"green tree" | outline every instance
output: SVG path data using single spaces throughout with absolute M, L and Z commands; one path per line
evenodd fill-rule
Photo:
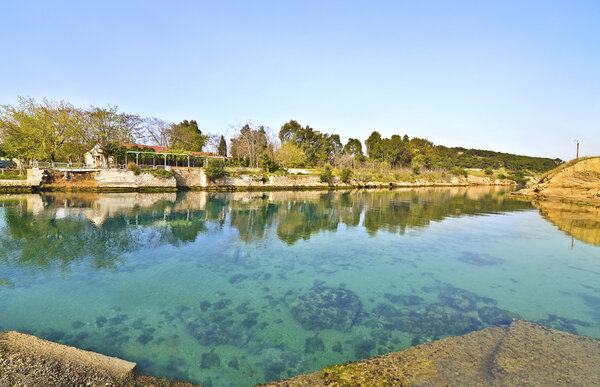
M 412 169 L 415 174 L 419 174 L 421 170 L 425 165 L 425 156 L 420 154 L 412 158 L 411 165 Z
M 321 182 L 330 183 L 332 178 L 333 178 L 333 169 L 331 165 L 330 164 L 326 164 L 319 176 Z
M 249 124 L 245 124 L 234 137 L 231 138 L 230 143 L 232 157 L 237 158 L 249 158 L 249 167 L 258 168 L 260 161 L 260 155 L 269 148 L 269 145 L 265 126 L 260 126 L 256 129 L 253 129 Z
M 221 135 L 220 140 L 218 147 L 218 154 L 221 156 L 227 156 L 227 145 L 223 135 Z
M 30 99 L 19 98 L 20 106 L 2 105 L 0 112 L 0 128 L 2 147 L 4 153 L 7 157 L 17 159 L 21 162 L 19 164 L 23 169 L 23 164 L 28 160 L 38 159 L 43 159 L 43 150 L 39 143 L 42 141 L 38 118 L 39 112 L 34 101 Z
M 123 113 L 119 113 L 116 106 L 108 106 L 108 108 L 93 107 L 88 110 L 86 116 L 87 120 L 86 141 L 90 148 L 95 145 L 99 145 L 101 153 L 107 158 L 120 149 L 124 143 L 134 142 L 141 137 L 141 125 L 142 121 L 140 117 L 136 115 L 131 115 Z
M 358 139 L 354 138 L 350 138 L 345 146 L 344 145 L 343 151 L 345 155 L 351 156 L 358 159 L 359 158 L 363 158 L 364 156 L 362 147 L 362 143 Z
M 223 160 L 219 159 L 210 158 L 205 169 L 205 173 L 208 178 L 213 181 L 216 179 L 226 176 L 225 165 Z
M 274 172 L 278 170 L 279 169 L 279 165 L 271 159 L 269 154 L 267 152 L 263 152 L 260 157 L 260 166 L 263 171 L 268 172 Z
M 85 126 L 84 113 L 80 110 L 65 102 L 56 102 L 48 100 L 38 103 L 32 98 L 19 98 L 19 105 L 14 107 L 6 104 L 0 108 L 0 136 L 2 140 L 4 152 L 9 156 L 23 161 L 32 159 L 54 161 L 65 161 L 74 158 L 80 158 L 86 149 L 82 142 Z
M 365 142 L 368 156 L 372 159 L 381 161 L 383 153 L 382 150 L 382 139 L 380 133 L 376 131 L 374 131 Z
M 170 144 L 172 148 L 190 151 L 201 152 L 208 139 L 208 135 L 203 135 L 195 120 L 187 121 L 189 120 L 183 120 L 183 121 L 172 126 L 170 133 Z
M 301 167 L 305 165 L 306 159 L 306 155 L 302 150 L 292 143 L 284 143 L 275 153 L 275 160 L 286 169 L 289 168 Z
M 306 156 L 306 165 L 322 165 L 332 162 L 336 156 L 343 154 L 343 147 L 341 143 L 339 135 L 335 134 L 331 135 L 317 131 L 308 126 L 303 127 L 296 121 L 293 120 L 283 125 L 279 133 L 279 138 L 283 144 L 291 143 L 303 151 Z
M 353 172 L 352 170 L 348 168 L 345 168 L 340 171 L 340 179 L 345 183 L 350 183 L 351 179 L 353 176 Z

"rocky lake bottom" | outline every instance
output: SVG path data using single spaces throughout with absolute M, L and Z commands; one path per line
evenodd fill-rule
M 0 330 L 16 330 L 53 341 L 137 362 L 140 373 L 215 386 L 250 385 L 291 377 L 330 365 L 384 354 L 448 336 L 460 335 L 517 318 L 600 339 L 600 247 L 574 239 L 546 220 L 531 204 L 505 198 L 503 188 L 453 188 L 373 191 L 331 192 L 218 193 L 190 192 L 160 194 L 56 194 L 0 196 Z

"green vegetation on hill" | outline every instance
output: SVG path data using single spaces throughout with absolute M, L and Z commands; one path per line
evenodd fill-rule
M 537 157 L 524 156 L 478 149 L 452 148 L 434 144 L 430 141 L 422 138 L 394 135 L 389 138 L 383 138 L 379 132 L 373 131 L 365 142 L 367 157 L 364 156 L 362 145 L 358 139 L 350 138 L 344 146 L 341 142 L 339 135 L 322 133 L 308 126 L 303 127 L 296 121 L 292 120 L 282 126 L 278 136 L 283 145 L 277 159 L 283 161 L 289 159 L 290 152 L 295 154 L 295 159 L 304 161 L 299 166 L 306 167 L 330 164 L 338 168 L 350 167 L 354 169 L 362 167 L 385 170 L 403 168 L 411 168 L 417 175 L 423 170 L 434 170 L 441 169 L 451 171 L 468 168 L 487 169 L 502 169 L 510 171 L 529 171 L 535 173 L 541 173 L 556 167 L 563 160 Z

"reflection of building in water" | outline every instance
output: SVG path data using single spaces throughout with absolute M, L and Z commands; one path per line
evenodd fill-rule
M 574 204 L 557 201 L 542 201 L 534 204 L 539 208 L 540 212 L 545 218 L 556 226 L 562 231 L 581 241 L 600 246 L 600 207 L 582 206 Z

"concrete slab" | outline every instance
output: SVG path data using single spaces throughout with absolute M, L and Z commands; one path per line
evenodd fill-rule
M 33 336 L 13 331 L 0 332 L 0 386 L 28 385 L 32 386 L 45 385 L 72 385 L 113 386 L 131 384 L 136 377 L 136 364 L 128 361 L 43 340 Z

